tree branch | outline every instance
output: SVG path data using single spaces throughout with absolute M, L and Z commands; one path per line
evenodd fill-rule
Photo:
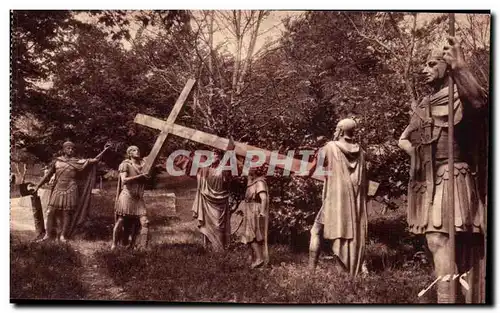
M 403 38 L 401 33 L 393 16 L 392 13 L 390 13 L 388 14 L 391 22 L 391 24 L 394 30 L 397 34 L 399 39 L 400 39 L 401 44 L 404 46 L 405 50 L 408 50 L 408 47 L 404 39 Z M 415 27 L 413 31 L 414 33 L 415 29 Z M 416 14 L 415 12 L 414 14 Z
M 346 13 L 342 13 L 350 22 L 359 36 L 360 36 L 363 38 L 376 43 L 382 47 L 393 55 L 397 58 L 399 59 L 398 55 L 389 47 L 385 44 L 379 40 L 375 38 L 372 38 L 361 32 L 356 25 L 352 19 Z
M 254 51 L 260 25 L 261 22 L 264 16 L 264 12 L 263 11 L 259 11 L 257 19 L 255 28 L 252 33 L 251 35 L 250 42 L 245 60 L 244 62 L 242 71 L 239 76 L 239 80 L 236 87 L 236 94 L 239 95 L 241 91 L 241 87 L 244 83 L 244 79 L 245 77 L 251 62 L 252 62 L 253 53 Z
M 411 41 L 410 46 L 408 52 L 407 60 L 407 65 L 405 68 L 404 75 L 406 82 L 406 86 L 408 93 L 412 96 L 412 100 L 416 100 L 417 97 L 414 84 L 413 81 L 413 77 L 410 77 L 411 73 L 410 71 L 411 69 L 413 57 L 413 53 L 415 44 L 416 31 L 417 19 L 417 14 L 419 13 L 414 13 L 413 16 L 413 25 L 411 33 Z

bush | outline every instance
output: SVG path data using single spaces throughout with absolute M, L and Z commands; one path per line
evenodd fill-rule
M 315 216 L 322 205 L 321 194 L 322 184 L 310 178 L 291 177 L 280 177 L 278 178 L 270 178 L 268 182 L 271 200 L 270 205 L 270 232 L 269 237 L 273 243 L 287 243 L 292 247 L 298 248 L 306 246 L 309 236 L 309 231 L 314 221 Z

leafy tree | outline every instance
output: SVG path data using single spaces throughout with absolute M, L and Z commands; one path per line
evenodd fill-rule
M 167 117 L 188 78 L 195 78 L 197 82 L 192 94 L 176 122 L 187 126 L 270 150 L 317 149 L 332 139 L 336 124 L 341 118 L 354 117 L 359 124 L 358 139 L 368 154 L 369 178 L 380 183 L 379 194 L 395 197 L 406 193 L 409 163 L 407 156 L 397 147 L 397 140 L 409 120 L 409 102 L 427 92 L 418 75 L 427 55 L 429 46 L 440 44 L 447 30 L 446 15 L 437 13 L 423 23 L 419 14 L 400 12 L 307 12 L 294 20 L 286 19 L 281 37 L 257 50 L 255 43 L 263 35 L 262 22 L 272 13 L 265 11 L 170 11 L 13 11 L 12 46 L 12 109 L 11 138 L 14 147 L 30 152 L 42 161 L 49 161 L 65 139 L 74 139 L 88 155 L 98 152 L 107 140 L 117 143 L 117 151 L 106 155 L 105 160 L 109 167 L 117 167 L 128 144 L 136 144 L 146 153 L 152 146 L 157 133 L 132 122 L 134 117 L 139 112 L 162 118 Z M 308 228 L 321 204 L 321 184 L 311 179 L 285 176 L 279 174 L 267 180 L 271 189 L 273 230 L 278 234 L 294 237 Z M 457 34 L 463 37 L 466 55 L 482 84 L 489 85 L 489 15 L 465 15 L 457 20 Z M 178 148 L 195 149 L 203 146 L 177 138 L 168 140 L 163 156 Z M 227 31 L 228 42 L 216 42 L 214 33 Z
M 11 85 L 11 95 L 12 103 L 11 114 L 14 118 L 25 111 L 35 111 L 42 106 L 44 91 L 36 83 L 42 80 L 46 80 L 51 76 L 50 68 L 53 52 L 61 44 L 59 34 L 75 26 L 70 18 L 72 14 L 68 11 L 16 11 L 11 11 L 11 70 L 12 74 Z
M 172 19 L 171 28 L 179 28 L 179 23 L 183 22 L 181 12 L 145 12 L 131 16 L 121 11 L 93 11 L 87 18 L 87 22 L 82 22 L 74 12 L 48 12 L 41 14 L 34 12 L 17 12 L 13 14 L 17 27 L 13 34 L 16 43 L 15 47 L 30 45 L 41 48 L 32 49 L 24 54 L 12 53 L 19 60 L 12 62 L 19 65 L 13 70 L 21 83 L 14 83 L 12 89 L 14 94 L 12 131 L 11 136 L 13 143 L 26 148 L 36 155 L 42 161 L 48 161 L 60 148 L 61 143 L 65 140 L 72 139 L 79 144 L 86 154 L 97 153 L 108 139 L 118 143 L 119 154 L 107 154 L 107 164 L 115 167 L 122 157 L 121 153 L 125 145 L 135 142 L 146 152 L 149 146 L 140 143 L 151 142 L 153 133 L 136 128 L 132 118 L 139 112 L 162 115 L 167 114 L 171 108 L 166 104 L 174 102 L 176 97 L 173 90 L 165 89 L 161 76 L 151 75 L 151 69 L 140 54 L 150 48 L 157 52 L 165 49 L 169 42 L 159 47 L 151 47 L 152 41 L 138 49 L 126 50 L 122 41 L 130 37 L 129 30 L 122 27 L 139 20 L 144 25 L 155 23 L 146 19 L 150 14 L 166 24 Z M 20 87 L 31 81 L 29 97 L 37 99 L 30 102 L 17 94 L 29 94 Z M 32 117 L 37 127 L 37 131 L 30 130 L 23 126 L 27 116 Z M 46 79 L 50 79 L 51 87 L 42 89 L 37 86 Z M 176 55 L 164 55 L 164 63 L 175 59 Z M 30 73 L 23 68 L 34 68 Z M 97 22 L 89 21 L 93 17 L 97 18 Z M 53 35 L 44 37 L 47 32 Z

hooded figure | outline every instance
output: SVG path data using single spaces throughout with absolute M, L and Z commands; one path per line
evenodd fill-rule
M 366 211 L 367 183 L 365 172 L 365 153 L 353 140 L 354 131 L 356 127 L 355 121 L 351 119 L 343 119 L 337 125 L 333 141 L 328 142 L 320 151 L 319 160 L 323 165 L 326 174 L 322 193 L 323 203 L 311 231 L 310 254 L 310 269 L 314 270 L 317 264 L 320 248 L 320 242 L 321 234 L 324 239 L 332 240 L 332 250 L 336 258 L 338 268 L 346 271 L 355 276 L 362 270 L 367 232 L 367 215 Z M 312 171 L 316 170 L 318 156 L 314 161 Z

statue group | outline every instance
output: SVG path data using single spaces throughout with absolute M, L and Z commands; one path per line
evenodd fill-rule
M 429 250 L 432 254 L 436 278 L 466 273 L 470 287 L 468 291 L 458 285 L 456 291 L 450 292 L 451 279 L 440 279 L 437 283 L 438 303 L 459 302 L 480 303 L 480 285 L 484 284 L 484 270 L 481 266 L 485 255 L 485 210 L 484 193 L 479 187 L 481 160 L 478 151 L 485 148 L 479 139 L 487 135 L 477 131 L 487 111 L 488 95 L 480 86 L 465 62 L 458 40 L 451 37 L 443 50 L 432 52 L 425 65 L 424 72 L 427 82 L 433 90 L 432 94 L 412 103 L 411 121 L 399 139 L 399 146 L 411 156 L 410 182 L 408 188 L 408 225 L 412 233 L 425 236 Z M 355 140 L 356 124 L 354 119 L 347 118 L 339 121 L 332 139 L 318 150 L 308 171 L 310 176 L 316 175 L 319 163 L 330 175 L 323 175 L 322 205 L 311 228 L 309 267 L 312 272 L 317 266 L 322 239 L 330 240 L 336 268 L 355 276 L 363 272 L 367 231 L 367 188 L 365 152 Z M 80 160 L 73 157 L 74 145 L 69 141 L 63 145 L 63 155 L 54 160 L 49 171 L 36 187 L 36 191 L 55 174 L 55 178 L 48 206 L 44 241 L 53 238 L 56 220 L 62 221 L 62 230 L 58 237 L 65 242 L 84 217 L 88 209 L 93 167 L 109 146 L 94 159 Z M 145 184 L 150 175 L 151 164 L 157 156 L 152 153 L 145 159 L 141 158 L 139 148 L 131 145 L 126 152 L 126 158 L 119 166 L 119 177 L 115 206 L 116 222 L 113 231 L 112 249 L 122 245 L 133 248 L 139 238 L 139 247 L 147 248 L 149 236 L 147 210 L 143 195 Z M 197 191 L 192 208 L 193 217 L 197 222 L 198 228 L 215 252 L 226 251 L 229 241 L 231 209 L 229 205 L 229 186 L 234 176 L 232 170 L 218 170 L 223 155 L 215 152 L 215 160 L 211 166 L 198 169 L 196 173 Z M 252 252 L 251 269 L 268 265 L 269 191 L 263 166 L 250 169 L 241 208 L 244 214 L 241 242 L 249 246 Z M 188 169 L 192 167 L 193 157 L 176 158 L 177 168 Z M 230 140 L 225 150 L 238 152 L 239 147 Z M 450 218 L 454 223 L 455 240 L 450 240 Z M 451 176 L 454 195 L 452 203 L 448 197 Z M 453 98 L 453 115 L 449 110 L 450 94 Z M 453 155 L 453 170 L 449 166 L 449 155 Z M 448 85 L 449 77 L 454 83 L 451 93 Z M 450 122 L 454 129 L 453 137 L 449 136 Z M 152 149 L 158 153 L 162 143 Z M 237 159 L 240 171 L 242 159 Z M 176 115 L 168 121 L 172 125 Z

